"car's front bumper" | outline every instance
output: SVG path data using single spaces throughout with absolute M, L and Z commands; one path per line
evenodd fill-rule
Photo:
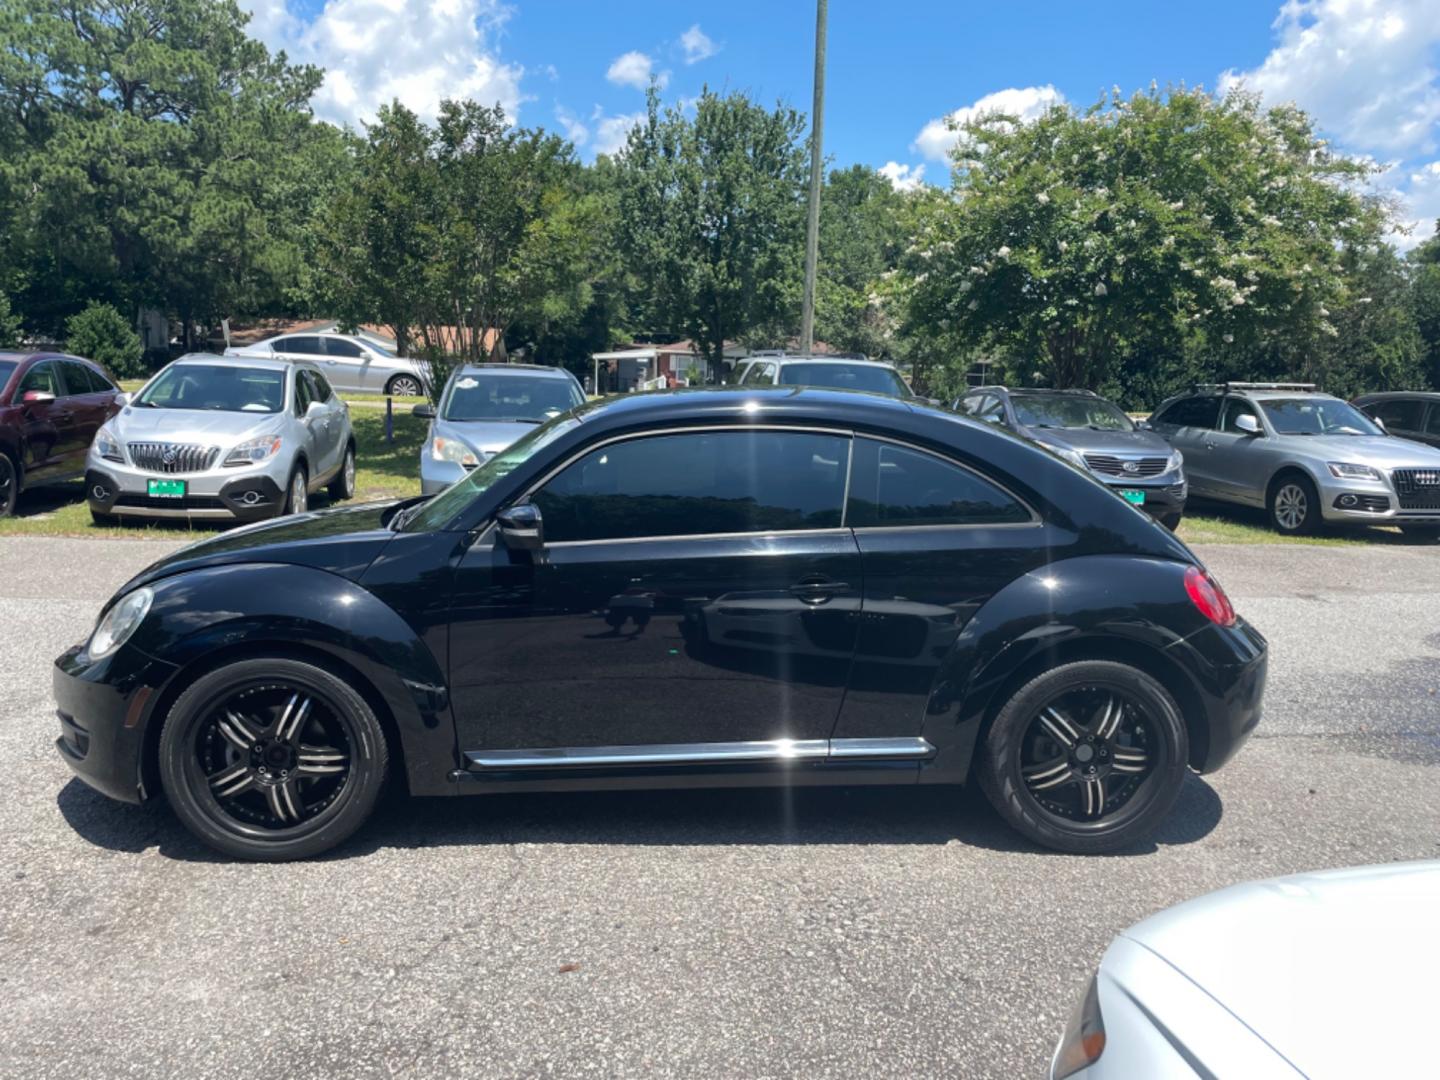
M 1144 493 L 1145 501 L 1137 507 L 1156 517 L 1169 517 L 1183 513 L 1188 494 L 1188 486 L 1182 471 L 1174 470 L 1155 478 L 1139 481 L 1099 474 L 1093 474 L 1109 487 L 1117 491 L 1139 491 Z
M 1337 524 L 1432 525 L 1440 530 L 1440 486 L 1433 497 L 1411 493 L 1403 497 L 1389 480 L 1339 479 L 1327 473 L 1317 485 L 1323 520 Z
M 202 472 L 161 475 L 98 456 L 92 451 L 87 461 L 86 492 L 90 508 L 99 513 L 124 517 L 161 519 L 165 518 L 249 522 L 271 518 L 283 512 L 287 477 L 276 458 L 260 465 L 237 468 L 219 467 Z M 153 497 L 148 494 L 148 481 L 159 479 L 185 481 L 184 497 Z
M 60 755 L 81 780 L 111 798 L 136 804 L 148 797 L 143 755 L 148 715 L 157 693 L 178 669 L 127 646 L 98 661 L 85 655 L 83 643 L 68 650 L 53 663 L 52 686 L 61 733 L 55 744 Z
M 430 450 L 429 439 L 420 454 L 421 494 L 426 495 L 438 494 L 472 471 L 473 466 L 468 468 L 457 462 L 436 460 Z

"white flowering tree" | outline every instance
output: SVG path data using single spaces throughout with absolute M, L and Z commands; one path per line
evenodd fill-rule
M 1335 333 L 1329 311 L 1347 300 L 1343 252 L 1378 244 L 1387 208 L 1358 190 L 1370 166 L 1332 154 L 1303 113 L 1290 107 L 1263 111 L 1254 97 L 1237 91 L 1219 99 L 1199 90 L 1157 90 L 1124 99 L 1117 93 L 1083 112 L 1059 105 L 1029 124 L 1004 116 L 985 116 L 962 127 L 950 193 L 928 201 L 904 264 L 909 327 L 951 339 L 960 347 L 992 349 L 1008 356 L 1018 377 L 1037 372 L 1057 387 L 1099 387 L 1120 374 L 1120 362 L 1149 354 L 1205 356 L 1214 368 L 1281 342 L 1298 356 Z

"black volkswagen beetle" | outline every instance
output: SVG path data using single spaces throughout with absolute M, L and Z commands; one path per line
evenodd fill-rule
M 307 857 L 338 844 L 366 821 L 391 770 L 418 796 L 602 788 L 979 783 L 1005 820 L 1038 844 L 1093 853 L 1130 844 L 1164 819 L 1188 769 L 1215 770 L 1235 752 L 1259 720 L 1267 647 L 1185 545 L 1098 483 L 1041 449 L 999 430 L 916 402 L 850 392 L 780 388 L 682 391 L 609 399 L 548 421 L 432 499 L 346 508 L 248 527 L 192 545 L 140 573 L 107 604 L 91 637 L 56 660 L 61 753 L 83 780 L 116 799 L 137 802 L 163 791 L 186 827 L 231 856 L 274 860 Z

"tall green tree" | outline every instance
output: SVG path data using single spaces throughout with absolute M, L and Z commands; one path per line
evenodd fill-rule
M 953 192 L 931 203 L 907 259 L 912 321 L 972 345 L 993 348 L 1059 386 L 1101 386 L 1120 372 L 1122 359 L 1180 350 L 1214 368 L 1256 353 L 1282 358 L 1293 375 L 1305 374 L 1337 331 L 1332 314 L 1347 298 L 1346 250 L 1369 250 L 1379 245 L 1384 207 L 1356 193 L 1368 167 L 1330 152 L 1305 114 L 1292 107 L 1263 110 L 1255 97 L 1236 92 L 1219 99 L 1198 90 L 1151 91 L 1127 98 L 1116 97 L 1083 111 L 1060 105 L 1031 123 L 990 115 L 965 125 L 956 151 Z
M 1411 288 L 1411 305 L 1421 342 L 1425 373 L 1431 388 L 1440 389 L 1440 222 L 1437 221 L 1436 234 L 1418 246 L 1409 254 L 1413 277 Z
M 816 298 L 816 338 L 843 351 L 858 351 L 874 357 L 896 358 L 895 327 L 880 303 L 876 292 L 885 276 L 895 270 L 905 247 L 904 216 L 908 196 L 896 191 L 890 181 L 868 166 L 857 165 L 830 173 L 822 192 Z
M 717 370 L 727 340 L 746 337 L 759 327 L 798 319 L 798 294 L 786 284 L 795 280 L 803 257 L 803 195 L 808 176 L 802 114 L 783 106 L 768 110 L 738 92 L 723 97 L 706 88 L 696 103 L 693 117 L 680 107 L 662 108 L 657 88 L 650 88 L 646 119 L 633 130 L 616 165 L 619 175 L 619 249 L 636 281 L 633 318 L 649 331 L 687 335 Z

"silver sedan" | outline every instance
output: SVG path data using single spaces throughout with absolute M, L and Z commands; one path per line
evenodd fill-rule
M 1050 1070 L 1052 1080 L 1243 1078 L 1249 1080 L 1434 1076 L 1434 974 L 1440 964 L 1440 938 L 1434 917 L 1440 909 L 1440 862 L 1430 861 L 1313 873 L 1238 885 L 1170 908 L 1121 933 L 1107 950 L 1061 1038 Z
M 172 362 L 133 396 L 122 395 L 124 408 L 99 430 L 87 454 L 86 487 L 91 513 L 99 523 L 122 518 L 172 518 L 227 521 L 252 521 L 307 510 L 309 494 L 326 486 L 335 500 L 352 497 L 355 484 L 355 443 L 347 407 L 314 366 L 272 359 L 191 354 Z

